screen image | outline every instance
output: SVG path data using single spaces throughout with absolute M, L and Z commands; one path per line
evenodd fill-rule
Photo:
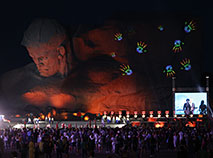
M 188 93 L 175 93 L 175 114 L 177 115 L 188 114 L 198 114 L 196 115 L 201 114 L 206 115 L 207 113 L 207 93 L 205 92 L 190 92 L 192 93 L 186 92 Z

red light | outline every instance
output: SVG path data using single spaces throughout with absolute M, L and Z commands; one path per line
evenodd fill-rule
M 137 115 L 137 111 L 134 111 L 134 115 Z
M 161 113 L 161 111 L 157 111 L 158 115 L 162 114 Z
M 150 111 L 149 114 L 152 115 L 153 115 L 153 111 Z
M 169 113 L 169 111 L 165 111 L 165 114 L 168 115 Z
M 149 119 L 146 121 L 150 122 L 154 122 L 158 120 L 155 118 L 148 118 Z
M 128 115 L 131 113 L 128 111 L 125 113 Z
M 139 127 L 140 126 L 140 122 L 136 121 L 135 121 L 133 122 L 132 123 L 132 127 L 136 127 L 135 126 Z
M 198 122 L 202 122 L 202 120 L 200 119 L 195 120 Z
M 146 111 L 142 111 L 142 115 L 145 115 L 146 113 Z

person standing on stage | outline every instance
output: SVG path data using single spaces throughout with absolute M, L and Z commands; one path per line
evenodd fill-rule
M 186 102 L 183 107 L 183 108 L 185 115 L 189 115 L 191 110 L 191 106 L 189 102 L 190 101 L 187 97 Z
M 204 104 L 204 100 L 202 100 L 200 105 L 199 108 L 200 114 L 205 115 L 207 114 L 207 106 Z

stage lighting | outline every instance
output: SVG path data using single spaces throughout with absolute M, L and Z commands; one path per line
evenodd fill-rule
M 104 116 L 103 114 L 102 118 L 104 121 L 107 116 L 107 113 L 108 112 L 104 111 Z
M 169 111 L 165 111 L 165 115 L 168 119 L 169 115 Z
M 84 119 L 86 121 L 90 120 L 89 119 L 89 116 L 85 116 Z
M 0 121 L 3 121 L 4 119 L 4 115 L 0 115 Z
M 22 117 L 18 114 L 14 116 L 18 118 L 20 117 Z M 0 115 L 0 119 L 1 121 L 1 117 Z
M 77 113 L 73 113 L 73 116 L 77 116 Z
M 175 117 L 177 117 L 176 113 L 174 116 Z
M 146 111 L 142 111 L 142 118 L 145 118 Z
M 112 123 L 115 123 L 116 121 L 116 117 L 114 116 L 112 116 Z
M 131 116 L 129 114 L 131 113 L 128 111 L 126 113 L 126 117 L 129 118 Z
M 204 116 L 200 114 L 200 115 L 197 116 L 200 118 L 202 118 Z
M 149 114 L 150 114 L 150 118 L 154 117 L 153 116 L 153 111 L 150 111 Z
M 114 113 L 114 111 L 111 111 L 111 117 Z
M 111 117 L 109 116 L 107 116 L 107 123 L 110 123 L 111 121 Z
M 190 117 L 193 117 L 193 114 L 190 114 Z
M 184 117 L 186 115 L 183 114 L 180 116 Z
M 116 123 L 120 123 L 120 117 L 117 116 L 115 117 Z
M 134 118 L 137 119 L 137 111 L 134 111 Z
M 157 111 L 158 117 L 159 119 L 161 116 L 161 111 Z
M 122 111 L 119 111 L 119 118 L 123 117 L 122 116 Z

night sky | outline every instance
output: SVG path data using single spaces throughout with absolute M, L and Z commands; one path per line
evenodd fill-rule
M 103 23 L 105 19 L 109 18 L 115 14 L 130 13 L 143 14 L 147 16 L 150 14 L 167 13 L 171 13 L 186 14 L 198 16 L 201 18 L 203 31 L 203 40 L 204 46 L 202 54 L 202 67 L 203 75 L 209 74 L 213 74 L 213 62 L 211 61 L 213 57 L 212 51 L 213 23 L 213 10 L 210 6 L 212 5 L 205 3 L 205 4 L 200 1 L 189 0 L 185 1 L 183 0 L 172 2 L 174 1 L 158 1 L 134 3 L 133 2 L 129 3 L 104 3 L 99 2 L 99 4 L 92 3 L 76 2 L 63 3 L 58 1 L 57 3 L 49 2 L 36 2 L 29 4 L 12 3 L 8 4 L 1 3 L 0 16 L 1 21 L 0 28 L 0 56 L 0 75 L 8 71 L 16 68 L 21 67 L 32 61 L 28 55 L 26 49 L 20 45 L 21 39 L 22 41 L 23 34 L 27 27 L 34 18 L 41 17 L 45 17 L 54 18 L 65 25 L 93 24 L 99 24 Z

